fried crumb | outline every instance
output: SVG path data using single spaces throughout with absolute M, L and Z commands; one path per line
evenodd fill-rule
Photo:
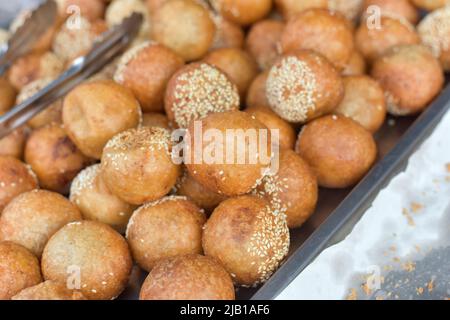
M 411 272 L 415 271 L 416 265 L 414 262 L 409 261 L 402 265 L 402 267 L 405 271 L 410 272 Z
M 362 289 L 366 295 L 367 296 L 371 296 L 372 294 L 372 290 L 369 286 L 367 282 L 361 286 Z
M 412 202 L 414 203 L 411 203 L 411 210 L 413 213 L 417 213 L 422 210 L 424 206 L 421 204 L 416 202 Z
M 422 295 L 424 292 L 424 288 L 422 287 L 418 287 L 420 288 L 416 288 L 416 291 L 417 295 Z
M 405 216 L 408 222 L 408 225 L 412 226 L 416 226 L 415 225 L 414 219 L 411 216 L 409 212 L 406 208 L 403 208 L 402 214 Z
M 347 296 L 346 300 L 351 300 L 353 301 L 358 299 L 356 298 L 358 298 L 356 289 L 352 288 L 350 291 L 349 295 Z
M 428 292 L 429 292 L 431 293 L 434 289 L 434 279 L 432 279 L 427 285 Z

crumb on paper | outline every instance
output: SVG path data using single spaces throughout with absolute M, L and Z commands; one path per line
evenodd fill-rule
M 411 216 L 409 212 L 406 208 L 403 208 L 402 214 L 405 216 L 408 222 L 408 225 L 412 226 L 416 226 L 415 225 L 414 219 Z
M 412 202 L 411 205 L 411 210 L 413 213 L 417 213 L 423 209 L 424 208 L 423 204 L 418 203 L 416 202 Z
M 429 292 L 431 293 L 434 289 L 434 279 L 432 279 L 427 285 L 428 292 Z
M 422 295 L 424 292 L 424 288 L 422 287 L 418 287 L 420 288 L 416 288 L 416 291 L 417 295 Z
M 415 271 L 416 268 L 416 264 L 413 262 L 409 261 L 409 262 L 404 263 L 402 266 L 403 269 L 408 272 L 411 272 Z
M 349 300 L 357 300 L 357 298 L 358 298 L 356 289 L 352 288 L 350 291 L 350 292 L 346 299 Z
M 371 296 L 372 294 L 372 290 L 368 284 L 367 282 L 365 283 L 361 286 L 361 287 L 364 292 L 366 295 L 367 296 Z

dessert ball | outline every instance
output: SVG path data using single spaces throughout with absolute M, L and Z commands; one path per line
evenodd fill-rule
M 14 106 L 16 98 L 16 91 L 12 85 L 10 84 L 8 80 L 2 77 L 0 77 L 0 115 L 5 113 L 8 111 Z
M 354 22 L 357 20 L 363 8 L 363 1 L 365 0 L 328 0 L 328 9 L 332 12 L 338 12 L 346 17 L 349 21 Z
M 235 295 L 234 286 L 229 274 L 225 271 L 223 267 L 213 259 L 199 255 L 187 255 L 170 258 L 160 261 L 150 273 L 146 279 L 140 291 L 140 300 L 235 300 Z
M 204 62 L 211 64 L 224 72 L 237 87 L 241 98 L 244 99 L 251 83 L 258 73 L 258 66 L 251 56 L 246 52 L 241 49 L 235 48 L 225 48 L 212 51 L 204 58 Z
M 356 46 L 359 51 L 369 62 L 372 62 L 390 48 L 397 45 L 406 44 L 418 44 L 420 39 L 413 25 L 412 25 L 406 20 L 385 16 L 380 17 L 380 25 L 376 26 L 368 20 L 366 22 L 362 22 L 356 32 L 355 39 Z
M 245 111 L 253 116 L 270 130 L 277 130 L 277 136 L 279 140 L 279 146 L 282 148 L 293 149 L 296 141 L 296 133 L 292 125 L 286 121 L 281 118 L 271 110 L 251 109 L 251 108 Z M 274 133 L 272 133 L 272 140 L 274 143 Z
M 228 196 L 247 194 L 265 174 L 271 165 L 272 151 L 270 132 L 263 124 L 247 113 L 235 111 L 234 112 L 216 113 L 211 114 L 201 120 L 191 123 L 184 141 L 186 145 L 184 157 L 186 166 L 191 176 L 202 185 L 214 192 Z M 203 131 L 201 140 L 198 136 L 198 127 Z
M 54 234 L 45 247 L 41 260 L 42 272 L 45 279 L 66 283 L 73 281 L 74 285 L 80 284 L 80 290 L 85 297 L 91 300 L 107 300 L 116 298 L 124 289 L 127 284 L 132 267 L 132 258 L 126 240 L 112 228 L 102 223 L 91 221 L 81 221 L 68 224 Z
M 242 196 L 224 201 L 216 208 L 205 226 L 203 237 L 203 247 L 205 254 L 218 260 L 231 275 L 235 283 L 246 286 L 252 286 L 265 282 L 278 267 L 289 251 L 289 230 L 286 223 L 286 218 L 283 213 L 272 210 L 268 201 L 256 196 Z
M 418 27 L 418 31 L 424 45 L 430 48 L 435 57 L 439 59 L 445 71 L 450 71 L 450 6 L 437 10 L 427 15 L 421 22 Z
M 43 54 L 39 53 L 31 53 L 16 60 L 9 70 L 9 82 L 19 91 L 26 85 L 38 79 L 47 77 L 53 79 L 57 77 L 62 73 L 64 66 L 62 61 L 54 54 L 49 52 Z
M 36 174 L 38 178 L 40 186 L 46 189 L 64 194 L 68 193 L 72 179 L 87 165 L 92 161 L 84 155 L 83 155 L 67 135 L 63 128 L 57 124 L 53 124 L 33 131 L 26 143 L 25 150 L 25 160 L 31 167 Z
M 270 109 L 270 105 L 266 95 L 266 85 L 267 79 L 269 75 L 269 70 L 262 73 L 255 77 L 248 90 L 246 100 L 246 104 L 247 108 L 263 108 Z
M 87 168 L 79 173 L 72 182 L 70 192 L 70 200 L 78 207 L 82 214 L 84 219 L 98 221 L 109 225 L 120 233 L 124 233 L 130 217 L 136 207 L 125 202 L 123 200 L 111 193 L 102 178 L 99 163 Z
M 106 80 L 101 81 L 94 81 L 82 84 L 78 86 L 74 89 L 65 97 L 63 105 L 63 121 L 67 134 L 79 149 L 86 155 L 96 159 L 100 159 L 105 145 L 114 135 L 128 129 L 137 127 L 140 122 L 142 114 L 139 103 L 130 91 L 124 87 L 112 81 Z
M 394 47 L 374 63 L 372 70 L 372 75 L 381 85 L 385 93 L 387 100 L 387 106 L 389 113 L 400 116 L 413 114 L 421 111 L 438 95 L 442 88 L 444 83 L 443 71 L 438 61 L 427 48 L 421 45 L 403 45 Z
M 10 242 L 0 242 L 0 300 L 8 300 L 24 289 L 36 285 L 42 281 L 40 270 L 39 261 L 33 254 L 23 247 L 17 244 Z
M 244 32 L 240 26 L 232 22 L 231 22 L 217 14 L 212 16 L 216 27 L 214 39 L 212 45 L 210 49 L 233 48 L 242 48 L 244 43 Z
M 169 49 L 163 46 L 153 43 L 146 43 L 134 47 L 125 53 L 122 57 L 114 76 L 115 81 L 123 85 L 131 90 L 139 101 L 144 112 L 159 111 L 163 111 L 163 104 L 164 94 L 168 82 L 171 76 L 184 65 L 181 58 Z
M 24 289 L 14 296 L 13 296 L 11 300 L 24 300 L 28 301 L 33 300 L 66 300 L 64 301 L 73 300 L 87 300 L 80 291 L 76 290 L 72 290 L 68 289 L 66 283 L 62 282 L 57 282 L 49 280 L 28 288 Z
M 79 28 L 73 28 L 70 24 L 66 23 L 64 24 L 55 36 L 52 47 L 53 52 L 63 61 L 67 64 L 70 63 L 77 58 L 89 52 L 94 42 L 101 34 L 107 30 L 106 23 L 102 20 L 97 20 L 93 22 L 89 22 L 85 17 L 79 17 Z
M 249 31 L 246 41 L 246 50 L 251 53 L 261 70 L 265 70 L 271 67 L 281 52 L 280 42 L 284 27 L 284 23 L 276 20 L 268 19 L 254 24 Z
M 110 27 L 121 23 L 124 19 L 129 17 L 133 12 L 140 13 L 143 17 L 143 21 L 138 34 L 136 38 L 144 38 L 148 40 L 150 35 L 150 13 L 145 3 L 141 0 L 113 0 L 106 10 L 105 20 Z
M 171 79 L 168 84 L 165 99 L 165 108 L 168 118 L 174 125 L 182 128 L 186 128 L 192 120 L 197 120 L 203 118 L 209 114 L 219 112 L 235 111 L 239 109 L 240 100 L 238 90 L 236 86 L 223 71 L 206 63 L 197 62 L 186 66 L 178 71 Z
M 289 122 L 298 123 L 303 123 L 322 115 L 330 112 L 338 105 L 342 98 L 344 93 L 343 83 L 339 73 L 328 60 L 319 54 L 312 51 L 298 51 L 300 52 L 285 55 L 274 64 L 270 71 L 266 84 L 266 93 L 269 103 L 274 111 L 281 117 Z
M 330 115 L 322 117 L 311 122 L 304 126 L 299 136 L 296 148 L 297 153 L 310 165 L 318 178 L 318 182 L 321 187 L 332 188 L 346 188 L 354 185 L 366 174 L 376 160 L 377 152 L 377 146 L 371 134 L 359 124 L 349 118 L 338 115 Z
M 443 7 L 449 4 L 450 4 L 450 1 L 448 0 L 411 0 L 413 4 L 420 8 L 425 10 L 432 11 Z
M 246 26 L 255 22 L 262 19 L 270 13 L 272 6 L 272 0 L 212 0 L 211 3 L 215 10 L 227 19 L 240 25 Z
M 9 156 L 18 159 L 22 159 L 25 145 L 28 134 L 28 131 L 23 127 L 15 130 L 11 133 L 5 137 L 0 139 L 0 156 Z
M 383 124 L 386 117 L 386 104 L 383 90 L 377 81 L 367 76 L 350 76 L 344 78 L 345 94 L 343 99 L 335 111 L 337 113 L 350 118 L 357 122 L 370 132 L 375 133 Z
M 364 0 L 363 12 L 367 12 L 368 8 L 372 6 L 376 6 L 378 10 L 380 10 L 383 15 L 386 15 L 401 18 L 408 20 L 412 24 L 416 24 L 419 19 L 419 13 L 416 7 L 408 0 Z
M 286 21 L 300 13 L 309 9 L 315 8 L 328 9 L 328 0 L 304 0 L 300 1 L 296 0 L 274 0 L 277 8 L 282 14 Z
M 317 179 L 314 173 L 307 163 L 297 154 L 292 150 L 282 149 L 280 153 L 278 171 L 271 175 L 266 176 L 263 180 L 261 184 L 257 189 L 257 193 L 269 201 L 273 210 L 281 212 L 285 214 L 287 219 L 288 228 L 297 228 L 303 225 L 314 212 L 318 199 L 318 184 Z
M 220 203 L 226 199 L 226 197 L 210 190 L 205 187 L 189 175 L 187 171 L 184 171 L 184 173 L 177 183 L 176 188 L 176 194 L 182 196 L 186 197 L 208 213 L 211 213 Z
M 172 188 L 175 184 L 180 173 L 180 167 L 172 161 L 171 153 L 172 143 L 169 131 L 162 128 L 154 127 L 140 127 L 142 128 L 128 130 L 117 135 L 112 139 L 108 143 L 105 147 L 102 159 L 102 178 L 111 192 L 125 201 L 132 204 L 139 205 L 149 201 L 153 201 L 159 199 L 169 193 Z
M 26 166 L 23 162 L 11 157 L 0 156 L 0 212 L 2 212 L 5 206 L 14 198 L 22 193 L 38 188 L 38 182 L 35 174 L 27 164 Z
M 44 190 L 34 190 L 22 194 L 12 200 L 4 209 L 0 217 L 0 241 L 10 241 L 22 245 L 39 258 L 40 257 L 47 242 L 52 235 L 62 227 L 71 222 L 78 221 L 82 219 L 80 212 L 71 202 L 59 194 Z
M 30 120 L 27 123 L 31 128 L 36 129 L 54 123 L 58 124 L 62 124 L 62 98 L 53 103 Z M 47 77 L 38 79 L 24 86 L 20 92 L 17 98 L 17 103 L 19 104 L 30 98 L 36 94 L 52 82 L 53 79 Z
M 314 50 L 327 58 L 334 66 L 340 70 L 344 69 L 352 54 L 354 46 L 353 39 L 353 31 L 349 24 L 341 14 L 335 13 L 320 9 L 311 9 L 302 13 L 288 21 L 281 37 L 281 46 L 284 53 L 288 53 L 307 49 Z
M 365 74 L 367 69 L 366 62 L 364 58 L 360 52 L 356 50 L 354 50 L 349 61 L 343 71 L 342 70 L 342 75 L 347 76 L 361 75 Z
M 205 55 L 211 46 L 215 37 L 216 28 L 210 14 L 206 8 L 195 0 L 173 0 L 165 3 L 154 13 L 152 24 L 152 38 L 159 43 L 173 50 L 185 60 L 190 61 L 198 59 Z
M 143 113 L 143 117 L 141 125 L 143 126 L 150 127 L 158 127 L 163 128 L 170 131 L 172 129 L 170 125 L 169 121 L 166 115 L 159 113 L 153 112 Z
M 202 254 L 202 229 L 206 219 L 204 213 L 193 203 L 185 197 L 170 196 L 146 204 L 135 211 L 128 225 L 126 237 L 129 244 L 134 259 L 142 269 L 149 271 L 154 268 L 157 262 L 164 259 L 187 254 Z
M 73 14 L 79 14 L 83 17 L 92 22 L 97 20 L 103 18 L 105 11 L 105 2 L 102 0 L 57 0 L 58 8 L 59 13 L 61 17 L 65 18 Z

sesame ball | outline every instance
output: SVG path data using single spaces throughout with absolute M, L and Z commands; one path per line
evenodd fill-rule
M 62 300 L 66 301 L 73 300 L 87 300 L 80 291 L 76 290 L 71 290 L 67 288 L 67 284 L 59 282 L 49 280 L 23 290 L 11 298 L 11 300 L 24 300 L 28 301 L 33 300 Z
M 143 21 L 139 32 L 137 36 L 139 38 L 144 38 L 148 39 L 150 35 L 150 26 L 151 24 L 149 11 L 145 3 L 141 0 L 114 0 L 107 8 L 105 16 L 105 20 L 110 27 L 121 23 L 124 19 L 129 17 L 133 13 L 140 13 L 143 17 Z
M 278 10 L 283 16 L 286 21 L 287 21 L 293 17 L 306 10 L 315 8 L 328 9 L 328 0 L 304 0 L 300 1 L 296 0 L 274 0 L 276 6 Z M 346 0 L 349 1 L 351 0 Z
M 262 19 L 270 13 L 272 6 L 272 0 L 212 0 L 211 4 L 216 11 L 227 19 L 240 25 L 245 26 L 253 23 L 258 21 Z

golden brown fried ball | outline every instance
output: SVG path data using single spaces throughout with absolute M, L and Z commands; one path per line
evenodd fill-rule
M 226 199 L 226 197 L 210 190 L 205 187 L 190 176 L 186 170 L 177 183 L 176 188 L 176 194 L 182 196 L 186 196 L 190 200 L 194 202 L 197 206 L 203 209 L 208 213 L 211 213 L 220 203 Z
M 215 37 L 216 28 L 210 14 L 206 8 L 196 1 L 192 0 L 172 0 L 165 3 L 153 14 L 152 29 L 151 33 L 154 40 L 163 45 L 173 50 L 186 61 L 190 61 L 198 59 L 205 55 L 211 46 Z
M 114 77 L 115 81 L 123 85 L 131 90 L 137 98 L 141 104 L 143 111 L 147 112 L 162 111 L 164 95 L 168 81 L 175 72 L 182 67 L 184 63 L 179 56 L 169 49 L 161 45 L 146 42 L 131 49 L 123 55 L 120 61 Z
M 150 273 L 146 279 L 140 291 L 140 300 L 235 300 L 235 293 L 233 283 L 229 275 L 219 263 L 209 257 L 198 255 L 186 255 L 171 258 L 160 261 Z
M 300 13 L 309 9 L 315 8 L 328 9 L 328 0 L 305 0 L 301 1 L 297 0 L 274 0 L 277 8 L 282 14 L 285 20 L 288 20 L 293 17 Z
M 356 46 L 359 51 L 364 56 L 367 61 L 372 62 L 385 52 L 390 48 L 397 45 L 408 44 L 416 44 L 420 43 L 420 39 L 413 25 L 404 19 L 399 19 L 387 16 L 381 16 L 379 26 L 377 26 L 369 20 L 361 23 L 355 34 L 355 40 Z
M 76 290 L 71 290 L 67 288 L 67 284 L 49 280 L 28 288 L 24 289 L 14 296 L 13 296 L 11 300 L 25 300 L 27 301 L 34 300 L 87 300 L 80 291 Z
M 164 114 L 154 112 L 150 112 L 148 113 L 144 113 L 141 125 L 143 126 L 150 127 L 158 127 L 163 128 L 170 131 L 172 129 L 167 116 Z
M 148 203 L 136 210 L 133 214 L 128 225 L 126 237 L 134 259 L 141 268 L 147 271 L 151 271 L 158 261 L 177 256 L 189 254 L 202 254 L 202 229 L 206 219 L 205 214 L 193 203 L 185 197 L 173 196 L 169 196 L 153 202 Z
M 0 156 L 0 212 L 2 212 L 5 206 L 14 198 L 22 193 L 38 188 L 38 181 L 36 175 L 31 169 L 31 167 L 14 158 L 6 156 Z
M 232 22 L 225 19 L 217 14 L 213 14 L 213 20 L 216 27 L 216 31 L 212 45 L 210 49 L 212 50 L 224 48 L 242 48 L 244 44 L 245 38 L 244 32 L 240 26 Z
M 289 251 L 289 231 L 284 213 L 271 210 L 269 202 L 257 196 L 242 196 L 224 201 L 216 208 L 205 226 L 203 237 L 203 247 L 205 254 L 218 260 L 231 275 L 234 281 L 239 285 L 252 286 L 265 282 L 277 268 Z
M 314 212 L 318 199 L 318 184 L 317 179 L 314 173 L 307 163 L 297 154 L 292 150 L 286 149 L 282 149 L 280 153 L 278 170 L 271 175 L 266 176 L 257 190 L 257 194 L 266 198 L 270 203 L 272 208 L 286 214 L 288 228 L 297 228 L 303 225 Z
M 439 59 L 445 71 L 450 71 L 450 6 L 434 11 L 427 15 L 420 23 L 418 27 L 418 31 L 424 45 L 430 48 L 435 57 Z
M 298 123 L 303 123 L 334 110 L 342 99 L 344 92 L 343 82 L 339 73 L 328 60 L 319 54 L 312 51 L 299 51 L 296 53 L 288 54 L 281 57 L 274 65 L 271 69 L 266 84 L 266 94 L 269 102 L 273 110 L 281 117 L 289 122 Z
M 4 209 L 0 217 L 0 241 L 10 241 L 22 245 L 39 258 L 40 257 L 47 242 L 52 235 L 62 227 L 68 223 L 81 220 L 82 218 L 80 211 L 69 201 L 59 194 L 44 190 L 34 190 L 22 194 L 12 200 Z
M 197 120 L 206 116 L 211 113 L 220 112 L 234 111 L 239 109 L 240 100 L 238 90 L 236 86 L 223 71 L 206 63 L 199 62 L 187 65 L 174 74 L 167 87 L 165 98 L 165 108 L 169 121 L 175 126 L 182 128 L 186 128 L 192 120 Z
M 108 6 L 106 11 L 105 18 L 106 21 L 110 27 L 121 23 L 125 19 L 129 17 L 133 13 L 140 13 L 143 17 L 143 21 L 138 34 L 136 37 L 138 38 L 144 38 L 148 40 L 150 35 L 150 23 L 151 25 L 150 12 L 145 3 L 141 0 L 115 0 Z
M 351 76 L 343 78 L 345 87 L 345 94 L 343 99 L 335 111 L 337 113 L 350 118 L 357 122 L 370 132 L 375 133 L 383 124 L 386 117 L 386 104 L 383 90 L 377 81 L 367 76 Z
M 248 53 L 241 49 L 235 48 L 224 48 L 222 49 L 218 49 L 211 52 L 205 57 L 203 61 L 212 65 L 223 71 L 231 80 L 237 86 L 241 99 L 245 98 L 248 89 L 253 80 L 258 75 L 258 67 L 255 61 Z
M 162 128 L 154 127 L 150 128 L 146 127 L 142 127 L 137 129 L 130 129 L 119 134 L 109 141 L 105 147 L 101 163 L 102 165 L 102 178 L 111 192 L 125 201 L 132 204 L 139 205 L 149 201 L 154 201 L 168 194 L 176 182 L 180 174 L 180 166 L 176 164 L 172 161 L 171 153 L 172 143 L 169 131 Z
M 111 193 L 102 178 L 99 163 L 87 168 L 79 173 L 72 182 L 70 193 L 70 200 L 78 207 L 82 214 L 84 219 L 98 221 L 109 225 L 120 233 L 124 233 L 129 220 L 136 207 L 125 202 L 118 197 Z
M 246 48 L 252 55 L 257 62 L 261 70 L 266 70 L 270 68 L 281 53 L 281 46 L 280 42 L 284 27 L 284 23 L 273 19 L 267 19 L 254 24 L 251 28 L 247 36 L 246 43 Z
M 128 129 L 137 127 L 141 120 L 142 113 L 139 103 L 130 91 L 124 87 L 109 80 L 95 81 L 85 83 L 78 86 L 69 93 L 64 100 L 63 107 L 63 123 L 68 135 L 78 148 L 86 155 L 93 158 L 100 159 L 105 145 L 114 135 Z
M 385 15 L 401 18 L 408 20 L 412 24 L 416 24 L 419 19 L 419 13 L 416 7 L 408 0 L 364 0 L 363 12 L 367 12 L 368 8 L 372 6 L 376 6 L 378 11 Z
M 261 108 L 270 109 L 270 104 L 267 98 L 266 91 L 266 85 L 267 79 L 269 75 L 269 71 L 264 71 L 266 72 L 261 73 L 257 76 L 255 78 L 249 87 L 246 99 L 246 104 L 247 108 Z
M 363 7 L 363 0 L 328 0 L 328 9 L 333 12 L 338 12 L 343 15 L 351 22 L 356 22 L 361 14 Z
M 426 108 L 431 101 L 438 95 L 442 88 L 444 83 L 443 71 L 438 60 L 432 54 L 427 48 L 421 45 L 404 45 L 394 47 L 376 61 L 375 62 L 372 69 L 372 77 L 378 80 L 385 92 L 387 100 L 387 105 L 389 113 L 400 116 L 413 114 L 421 111 Z
M 344 69 L 351 57 L 354 48 L 353 35 L 352 29 L 346 19 L 340 13 L 334 13 L 321 9 L 311 9 L 302 13 L 288 21 L 281 37 L 281 46 L 284 53 L 294 52 L 307 49 L 316 51 L 324 56 L 340 70 Z
M 25 160 L 31 167 L 38 177 L 39 183 L 43 188 L 64 194 L 68 193 L 72 179 L 87 165 L 92 161 L 84 155 L 83 155 L 67 135 L 63 128 L 57 124 L 53 124 L 33 131 L 27 141 L 25 147 Z
M 364 58 L 360 52 L 356 50 L 354 50 L 349 61 L 346 66 L 342 72 L 342 75 L 347 76 L 351 76 L 362 75 L 366 74 L 367 67 L 366 62 Z
M 375 161 L 377 154 L 377 146 L 371 134 L 359 124 L 352 120 L 343 116 L 337 115 L 331 115 L 322 117 L 311 122 L 304 126 L 299 136 L 296 148 L 297 153 L 309 164 L 317 176 L 320 187 L 333 188 L 346 188 L 354 185 L 367 173 Z
M 411 0 L 413 4 L 420 8 L 425 10 L 432 11 L 443 7 L 449 4 L 450 4 L 450 1 L 448 0 Z
M 105 11 L 105 2 L 102 0 L 57 0 L 59 14 L 64 19 L 71 15 L 75 14 L 79 14 L 83 17 L 92 22 L 97 20 L 103 18 Z
M 20 245 L 5 241 L 0 243 L 0 300 L 8 300 L 24 289 L 36 285 L 42 281 L 38 259 L 30 252 L 25 248 Z
M 24 127 L 15 130 L 4 138 L 0 138 L 0 156 L 9 156 L 18 159 L 22 159 L 24 151 L 25 144 L 28 136 L 28 130 Z
M 266 17 L 270 13 L 272 6 L 272 0 L 212 0 L 211 3 L 216 11 L 227 19 L 240 25 L 246 26 L 251 24 Z
M 14 106 L 16 98 L 16 91 L 6 78 L 2 77 L 0 77 L 0 116 L 8 111 Z
M 264 125 L 247 113 L 238 111 L 232 112 L 214 113 L 196 122 L 192 122 L 188 129 L 188 136 L 185 140 L 188 148 L 185 153 L 185 163 L 190 175 L 201 184 L 212 191 L 222 195 L 231 196 L 246 194 L 253 189 L 259 179 L 263 177 L 266 171 L 271 164 L 272 149 L 269 130 Z M 202 127 L 203 139 L 197 139 L 198 127 Z M 208 132 L 214 134 L 212 138 L 208 136 Z
M 80 290 L 85 297 L 91 300 L 107 300 L 116 298 L 124 289 L 127 284 L 132 267 L 132 258 L 126 240 L 112 228 L 102 223 L 91 221 L 81 221 L 68 224 L 62 228 L 51 237 L 44 250 L 41 261 L 43 277 L 47 280 L 51 280 L 74 285 L 80 284 Z

